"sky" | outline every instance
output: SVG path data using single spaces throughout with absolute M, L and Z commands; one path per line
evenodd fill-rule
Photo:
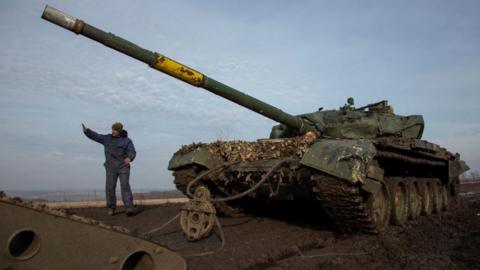
M 174 189 L 171 172 L 167 170 L 168 162 L 174 152 L 184 144 L 222 140 L 266 138 L 275 122 L 201 89 L 193 87 L 151 69 L 144 64 L 83 37 L 63 29 L 40 18 L 46 3 L 92 25 L 127 39 L 147 49 L 159 52 L 192 67 L 213 78 L 293 114 L 311 112 L 321 107 L 332 109 L 343 105 L 351 95 L 358 106 L 386 99 L 400 115 L 423 114 L 425 121 L 425 130 L 423 138 L 459 153 L 473 170 L 480 170 L 480 123 L 478 109 L 480 88 L 480 1 L 419 0 L 415 1 L 281 1 L 216 0 L 194 1 L 123 1 L 68 1 L 0 0 L 0 160 L 0 190 L 91 190 L 104 188 L 103 147 L 87 139 L 81 131 L 81 123 L 100 133 L 109 133 L 112 122 L 122 121 L 138 151 L 137 159 L 132 163 L 131 184 L 133 189 Z

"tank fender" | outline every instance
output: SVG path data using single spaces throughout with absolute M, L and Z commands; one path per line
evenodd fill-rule
M 370 165 L 376 153 L 373 143 L 369 140 L 321 140 L 311 145 L 300 161 L 304 165 L 316 169 L 323 172 L 349 181 L 355 183 L 359 182 L 364 184 L 371 169 Z
M 195 164 L 203 166 L 209 169 L 215 168 L 221 164 L 217 159 L 216 160 L 206 147 L 200 147 L 186 154 L 175 154 L 169 162 L 168 169 L 170 170 L 174 170 L 181 167 L 188 165 Z
M 376 194 L 381 188 L 382 187 L 382 183 L 378 181 L 366 178 L 365 183 L 361 188 L 366 191 L 372 194 Z
M 457 154 L 454 160 L 450 160 L 448 163 L 449 178 L 454 178 L 464 173 L 470 169 L 466 162 L 462 160 L 460 160 L 459 154 Z

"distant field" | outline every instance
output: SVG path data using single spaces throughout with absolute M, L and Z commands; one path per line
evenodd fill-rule
M 99 191 L 93 190 L 95 191 L 6 191 L 6 194 L 11 197 L 18 197 L 47 205 L 52 208 L 71 208 L 94 207 L 105 207 L 106 204 L 104 191 Z M 135 205 L 152 205 L 186 203 L 187 199 L 182 193 L 176 190 L 162 190 L 158 191 L 154 191 L 134 192 L 134 201 Z M 118 206 L 123 206 L 123 202 L 121 200 L 121 194 L 117 193 L 118 202 L 117 203 Z
M 467 194 L 465 195 L 474 194 L 480 193 L 480 182 L 469 182 L 465 183 L 462 183 L 460 186 L 460 193 Z
M 72 201 L 76 202 L 85 201 L 105 201 L 105 192 L 102 190 L 75 190 L 73 191 L 5 191 L 6 194 L 11 197 L 19 197 L 30 200 L 40 202 L 67 202 Z M 185 197 L 182 193 L 176 190 L 148 190 L 142 191 L 134 192 L 134 198 L 137 200 L 164 199 Z M 117 198 L 121 198 L 120 192 L 117 188 Z
M 7 195 L 14 197 L 19 197 L 37 202 L 43 203 L 53 208 L 72 208 L 95 207 L 103 207 L 106 205 L 104 191 L 6 191 Z M 184 203 L 189 200 L 180 192 L 176 190 L 161 190 L 155 191 L 134 192 L 135 205 L 154 205 L 169 204 Z M 463 182 L 460 186 L 460 191 L 462 195 L 480 194 L 480 181 L 472 181 L 470 182 Z M 120 206 L 124 205 L 123 204 L 120 193 L 117 193 L 118 202 L 116 203 Z
M 51 208 L 77 208 L 100 207 L 105 207 L 107 203 L 103 200 L 99 200 L 95 201 L 75 201 L 53 202 L 42 202 Z M 173 204 L 186 203 L 188 200 L 188 198 L 169 198 L 167 199 L 154 199 L 134 200 L 134 204 L 138 206 L 147 205 L 152 205 Z M 123 206 L 123 201 L 117 201 L 117 206 Z

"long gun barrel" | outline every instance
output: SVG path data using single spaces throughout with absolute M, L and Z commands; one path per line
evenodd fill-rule
M 145 63 L 151 67 L 194 86 L 203 88 L 215 94 L 225 98 L 240 105 L 296 130 L 300 133 L 304 133 L 309 130 L 314 129 L 301 118 L 286 113 L 275 107 L 215 80 L 193 69 L 171 59 L 161 54 L 144 49 L 135 44 L 113 34 L 105 32 L 80 20 L 75 18 L 47 5 L 42 15 L 42 18 L 71 31 L 77 34 L 80 34 Z

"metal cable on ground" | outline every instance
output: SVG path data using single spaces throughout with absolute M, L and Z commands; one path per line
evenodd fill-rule
M 172 222 L 177 219 L 180 215 L 182 213 L 178 213 L 178 214 L 168 221 L 162 225 L 151 230 L 144 235 L 149 236 L 154 233 L 160 230 L 161 230 L 167 226 Z
M 289 161 L 285 160 L 281 160 L 274 165 L 262 178 L 258 183 L 249 189 L 239 194 L 233 196 L 222 198 L 212 199 L 211 202 L 223 202 L 238 199 L 245 196 L 259 188 L 260 186 L 268 180 L 272 173 Z M 222 242 L 220 247 L 215 250 L 201 253 L 185 255 L 187 257 L 196 257 L 210 255 L 223 249 L 225 245 L 225 239 L 223 230 L 221 224 L 215 215 L 215 222 L 219 232 L 220 237 Z M 239 161 L 228 163 L 205 172 L 198 176 L 187 185 L 187 195 L 193 197 L 190 191 L 192 185 L 197 182 L 203 177 L 217 170 L 222 168 L 226 168 L 234 164 L 239 163 Z M 180 216 L 180 213 L 162 225 L 153 229 L 146 233 L 146 236 L 150 236 L 151 234 L 163 229 Z
M 222 242 L 221 241 L 221 245 L 218 249 L 211 251 L 194 254 L 185 255 L 185 257 L 198 257 L 203 256 L 210 255 L 223 249 L 225 245 L 225 239 L 223 230 L 221 224 L 216 216 L 215 215 L 215 220 L 217 227 L 218 228 L 220 237 Z
M 198 257 L 203 256 L 210 255 L 214 253 L 223 249 L 225 245 L 225 238 L 222 226 L 217 217 L 215 215 L 215 219 L 216 225 L 218 229 L 221 241 L 221 245 L 218 249 L 211 251 L 201 253 L 185 255 L 187 257 Z M 146 238 L 150 238 L 151 234 L 163 229 L 180 216 L 180 213 L 162 225 L 151 230 L 144 235 L 148 237 Z

